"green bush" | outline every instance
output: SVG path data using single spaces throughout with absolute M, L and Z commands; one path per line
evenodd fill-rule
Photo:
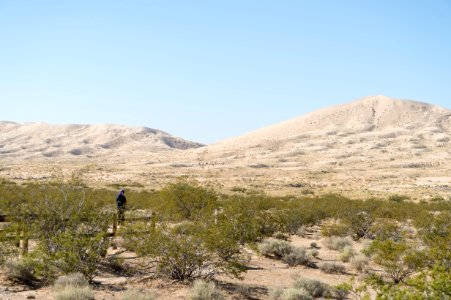
M 343 237 L 348 235 L 349 234 L 349 230 L 348 226 L 337 221 L 327 223 L 322 226 L 320 231 L 322 236 L 327 237 L 337 236 L 341 236 Z
M 182 178 L 176 182 L 167 186 L 159 193 L 161 206 L 159 209 L 160 213 L 169 219 L 180 220 L 186 219 L 187 220 L 197 220 L 207 215 L 211 215 L 215 207 L 217 207 L 218 197 L 216 193 L 212 190 L 199 186 L 197 182 L 187 180 Z
M 170 277 L 177 280 L 183 280 L 188 278 L 205 277 L 210 277 L 221 271 L 232 276 L 238 277 L 244 269 L 239 262 L 239 249 L 236 250 L 237 242 L 232 240 L 218 240 L 216 236 L 209 231 L 208 226 L 202 226 L 202 224 L 180 225 L 171 228 L 162 224 L 160 227 L 154 228 L 148 224 L 138 224 L 133 226 L 128 226 L 123 235 L 125 240 L 124 246 L 129 249 L 151 259 L 154 263 L 158 273 L 161 275 Z M 132 232 L 141 232 L 137 235 Z
M 107 229 L 112 222 L 113 212 L 104 207 L 105 203 L 100 198 L 96 199 L 92 198 L 96 193 L 85 190 L 82 186 L 63 183 L 39 186 L 31 185 L 23 189 L 19 189 L 16 195 L 20 199 L 9 199 L 9 209 L 13 210 L 11 222 L 13 227 L 18 227 L 27 237 L 32 236 L 37 243 L 36 249 L 32 255 L 36 263 L 41 265 L 46 271 L 55 273 L 59 271 L 65 273 L 80 272 L 91 281 L 108 246 Z M 46 278 L 51 277 L 51 274 L 46 274 Z
M 374 262 L 382 267 L 395 284 L 405 280 L 410 275 L 415 272 L 420 270 L 424 266 L 425 260 L 424 253 L 417 250 L 405 242 L 395 242 L 391 240 L 386 240 L 384 241 L 374 240 L 367 251 L 371 255 Z
M 390 239 L 396 242 L 402 240 L 405 236 L 405 232 L 401 228 L 400 224 L 396 220 L 391 219 L 378 218 L 375 222 L 370 229 L 372 238 L 377 239 L 382 241 Z
M 189 297 L 190 300 L 209 300 L 213 299 L 218 300 L 224 299 L 224 295 L 217 288 L 213 282 L 207 282 L 200 280 L 196 280 L 190 292 Z

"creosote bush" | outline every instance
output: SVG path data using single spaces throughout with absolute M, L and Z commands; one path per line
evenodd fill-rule
M 414 248 L 405 242 L 395 242 L 391 240 L 386 240 L 384 241 L 374 240 L 367 251 L 371 256 L 374 262 L 382 267 L 395 284 L 403 281 L 409 277 L 413 273 L 420 270 L 424 265 L 426 261 L 426 258 L 424 253 Z

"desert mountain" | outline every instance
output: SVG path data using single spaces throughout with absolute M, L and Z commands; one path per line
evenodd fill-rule
M 365 97 L 349 104 L 339 105 L 316 111 L 294 119 L 258 130 L 242 136 L 219 143 L 219 148 L 228 146 L 235 147 L 239 145 L 249 145 L 266 141 L 299 140 L 315 135 L 319 136 L 323 135 L 330 136 L 336 135 L 343 136 L 354 134 L 360 134 L 384 132 L 391 132 L 398 135 L 411 131 L 429 132 L 436 136 L 449 134 L 451 130 L 451 111 L 447 109 L 420 102 L 394 99 L 383 96 Z
M 373 196 L 387 192 L 409 194 L 418 198 L 440 194 L 451 194 L 451 110 L 420 102 L 394 99 L 383 96 L 374 96 L 320 110 L 228 140 L 203 147 L 199 144 L 175 138 L 161 131 L 145 128 L 131 128 L 115 125 L 72 125 L 58 126 L 39 123 L 21 124 L 0 122 L 0 176 L 19 180 L 52 178 L 54 168 L 64 169 L 68 173 L 82 169 L 86 179 L 102 185 L 120 182 L 157 188 L 179 176 L 190 176 L 198 179 L 212 181 L 230 190 L 257 189 L 277 193 L 342 192 L 349 195 Z
M 22 124 L 10 122 L 0 122 L 0 153 L 3 158 L 19 158 L 24 159 L 44 157 L 51 158 L 100 157 L 104 158 L 113 155 L 134 155 L 147 152 L 157 152 L 174 149 L 185 149 L 199 147 L 203 145 L 174 137 L 165 132 L 144 127 L 134 128 L 118 125 L 51 125 L 43 123 L 26 123 Z

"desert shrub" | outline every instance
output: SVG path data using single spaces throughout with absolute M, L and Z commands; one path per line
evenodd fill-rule
M 423 253 L 415 249 L 405 242 L 395 242 L 391 240 L 382 241 L 374 240 L 367 251 L 371 255 L 374 262 L 382 267 L 395 284 L 405 280 L 412 273 L 419 270 L 425 264 L 425 257 Z
M 404 195 L 401 195 L 395 194 L 390 196 L 389 196 L 388 200 L 391 201 L 399 203 L 404 202 L 404 201 L 409 199 L 409 197 Z
M 54 283 L 54 289 L 60 290 L 65 288 L 68 287 L 78 287 L 80 288 L 85 287 L 89 285 L 88 281 L 84 278 L 83 274 L 79 273 L 74 273 L 59 277 L 58 278 Z
M 319 253 L 320 252 L 316 249 L 311 249 L 308 251 L 308 255 L 316 258 L 317 256 L 318 258 Z
M 335 221 L 333 222 L 324 224 L 321 228 L 321 235 L 325 237 L 340 236 L 344 237 L 344 236 L 348 235 L 349 231 L 349 230 L 348 226 L 339 222 Z
M 316 242 L 312 242 L 310 245 L 311 248 L 316 249 L 320 249 L 320 248 L 317 244 Z
M 57 300 L 89 300 L 94 299 L 92 291 L 88 284 L 87 280 L 85 279 L 83 274 L 79 273 L 67 274 L 69 275 L 59 277 L 55 282 L 53 288 L 54 298 Z
M 332 237 L 324 238 L 323 243 L 326 247 L 327 248 L 331 250 L 341 250 L 345 247 L 347 246 L 351 246 L 352 244 L 351 240 L 347 238 L 334 236 Z
M 273 300 L 311 300 L 313 299 L 310 295 L 306 290 L 292 287 L 284 289 L 280 288 L 278 288 L 272 289 L 269 293 L 269 298 Z
M 340 259 L 343 262 L 348 262 L 350 261 L 353 256 L 354 258 L 355 253 L 352 247 L 353 246 L 346 246 L 341 250 Z
M 196 182 L 181 178 L 175 183 L 171 183 L 161 190 L 159 194 L 161 199 L 161 205 L 159 209 L 160 213 L 170 219 L 183 220 L 181 219 L 194 220 L 199 219 L 207 214 L 211 215 L 213 209 L 217 206 L 218 196 L 213 190 L 201 186 Z
M 360 211 L 356 213 L 351 211 L 351 212 L 343 216 L 343 225 L 347 228 L 349 233 L 353 238 L 354 240 L 358 240 L 366 237 L 370 237 L 370 230 L 372 225 L 374 221 L 374 217 L 366 211 Z
M 282 261 L 286 263 L 290 266 L 307 265 L 311 264 L 311 257 L 307 252 L 305 248 L 295 247 L 293 247 L 291 253 L 286 254 L 282 257 Z
M 189 299 L 194 300 L 204 300 L 217 299 L 219 300 L 224 299 L 224 295 L 222 294 L 220 290 L 217 289 L 216 285 L 212 282 L 207 282 L 200 280 L 196 280 L 191 290 L 189 295 Z
M 61 183 L 39 186 L 32 185 L 18 192 L 19 199 L 9 199 L 9 208 L 13 211 L 11 223 L 27 235 L 33 237 L 37 243 L 34 255 L 35 261 L 46 268 L 48 272 L 56 273 L 60 271 L 64 273 L 79 272 L 83 273 L 87 279 L 92 279 L 100 261 L 108 246 L 108 240 L 106 234 L 107 229 L 112 219 L 113 212 L 104 207 L 103 198 L 93 199 L 97 194 L 86 190 L 82 185 Z
M 303 225 L 301 226 L 297 229 L 297 230 L 296 234 L 301 237 L 305 237 L 308 233 L 308 231 L 307 226 Z
M 93 300 L 94 298 L 91 288 L 89 286 L 85 287 L 67 287 L 63 289 L 58 291 L 54 291 L 53 295 L 55 300 Z
M 11 240 L 9 236 L 16 231 L 14 227 L 10 226 L 5 228 L 1 228 L 0 233 L 0 266 L 5 263 L 8 259 L 13 257 L 17 257 L 19 250 L 16 246 L 14 240 Z
M 348 283 L 342 283 L 337 285 L 336 285 L 331 288 L 331 293 L 333 298 L 335 299 L 342 300 L 347 299 L 347 297 L 350 293 L 352 290 L 352 285 Z
M 451 250 L 451 229 L 450 231 L 451 223 L 451 211 L 444 211 L 433 214 L 428 213 L 417 216 L 414 222 L 418 230 L 418 235 L 426 247 L 426 253 L 431 265 L 438 263 L 446 268 L 451 268 L 451 262 L 450 264 L 449 254 Z
M 325 273 L 332 274 L 344 274 L 345 272 L 345 268 L 343 265 L 336 263 L 330 263 L 329 262 L 321 264 L 320 269 L 322 271 Z
M 202 224 L 186 226 L 177 226 L 170 228 L 162 223 L 160 227 L 154 228 L 148 224 L 137 224 L 133 225 L 129 225 L 124 232 L 125 247 L 142 255 L 151 259 L 153 263 L 151 267 L 155 267 L 159 275 L 170 277 L 177 280 L 200 277 L 208 278 L 220 271 L 224 272 L 229 275 L 238 277 L 244 269 L 239 262 L 239 249 L 235 248 L 238 243 L 232 239 L 227 240 L 226 237 L 211 235 L 208 230 L 208 226 L 202 226 Z M 133 232 L 139 232 L 144 233 L 139 235 L 133 234 Z
M 366 272 L 367 268 L 369 264 L 369 259 L 367 256 L 363 255 L 358 255 L 351 258 L 351 263 L 355 268 L 358 272 Z
M 405 234 L 398 223 L 394 220 L 390 219 L 385 219 L 379 218 L 381 219 L 377 219 L 370 229 L 372 237 L 382 241 L 390 239 L 396 242 L 402 240 Z
M 152 292 L 148 292 L 137 290 L 127 290 L 129 291 L 125 292 L 121 299 L 122 300 L 154 300 L 155 298 L 155 297 Z
M 297 278 L 293 284 L 293 287 L 306 290 L 309 294 L 311 296 L 315 298 L 322 297 L 328 297 L 330 294 L 330 286 L 327 284 L 317 280 L 313 280 L 305 278 Z
M 269 257 L 281 258 L 293 252 L 293 246 L 291 246 L 289 242 L 281 240 L 268 240 L 261 243 L 260 243 L 258 247 L 260 254 Z
M 37 281 L 35 274 L 36 265 L 30 260 L 24 259 L 19 260 L 7 260 L 5 264 L 5 271 L 7 278 L 13 281 L 31 286 L 36 285 Z

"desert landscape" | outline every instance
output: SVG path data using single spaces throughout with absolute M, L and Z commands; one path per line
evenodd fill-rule
M 451 240 L 449 228 L 451 195 L 451 110 L 418 101 L 394 99 L 381 95 L 362 98 L 349 103 L 323 109 L 231 139 L 208 145 L 173 136 L 161 130 L 117 125 L 54 125 L 39 123 L 0 122 L 0 152 L 1 204 L 0 259 L 1 263 L 0 299 L 325 299 L 449 299 L 451 291 L 449 269 Z M 122 223 L 116 218 L 115 197 L 120 188 L 125 188 L 128 208 Z
M 448 195 L 451 187 L 451 164 L 450 155 L 451 113 L 449 109 L 413 101 L 392 99 L 384 96 L 374 96 L 360 99 L 354 102 L 324 109 L 232 139 L 209 145 L 204 145 L 174 137 L 162 131 L 148 128 L 130 128 L 118 125 L 52 125 L 37 123 L 22 124 L 3 122 L 0 128 L 1 177 L 17 181 L 44 181 L 57 176 L 69 176 L 73 173 L 82 173 L 85 180 L 92 186 L 104 187 L 114 183 L 130 187 L 137 183 L 148 189 L 157 189 L 181 176 L 187 176 L 216 185 L 222 189 L 231 190 L 235 188 L 258 189 L 274 195 L 287 194 L 294 195 L 306 190 L 314 190 L 318 193 L 338 192 L 353 197 L 368 197 L 385 195 L 388 188 L 394 194 L 405 194 L 418 200 Z

